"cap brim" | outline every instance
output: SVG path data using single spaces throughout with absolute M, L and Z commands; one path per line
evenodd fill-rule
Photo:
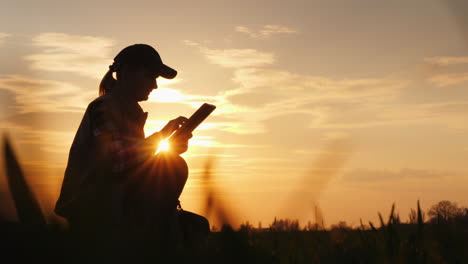
M 167 79 L 172 79 L 177 76 L 177 71 L 170 67 L 164 64 L 162 64 L 162 65 L 159 69 L 159 76 L 160 76 Z

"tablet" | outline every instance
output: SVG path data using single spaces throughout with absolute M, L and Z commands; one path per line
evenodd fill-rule
M 182 134 L 189 133 L 190 133 L 197 128 L 200 123 L 201 123 L 215 110 L 216 106 L 211 104 L 205 103 L 198 109 L 198 110 L 194 112 L 187 122 L 184 123 L 179 129 L 175 131 L 172 137 L 175 137 Z

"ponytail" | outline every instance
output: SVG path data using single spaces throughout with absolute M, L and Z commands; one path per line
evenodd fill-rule
M 113 78 L 113 73 L 115 70 L 115 69 L 114 65 L 111 65 L 110 64 L 109 69 L 102 79 L 99 86 L 99 96 L 103 95 L 111 91 L 116 84 L 117 80 Z

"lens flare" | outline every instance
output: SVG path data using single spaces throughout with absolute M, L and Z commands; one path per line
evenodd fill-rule
M 163 140 L 159 145 L 157 151 L 154 153 L 157 154 L 160 152 L 164 151 L 168 151 L 170 149 L 170 145 L 168 141 L 169 140 Z

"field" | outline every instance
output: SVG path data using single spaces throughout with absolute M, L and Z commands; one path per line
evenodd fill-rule
M 4 260 L 16 262 L 77 263 L 156 263 L 160 262 L 183 263 L 359 263 L 468 263 L 468 214 L 466 209 L 459 209 L 455 215 L 447 215 L 437 212 L 436 216 L 426 221 L 418 202 L 417 208 L 412 211 L 411 223 L 402 223 L 393 206 L 388 217 L 384 217 L 379 213 L 380 223 L 363 223 L 357 228 L 351 228 L 342 223 L 327 229 L 318 224 L 311 224 L 301 228 L 296 220 L 276 219 L 266 228 L 255 228 L 247 223 L 234 230 L 228 225 L 224 225 L 220 230 L 213 230 L 195 225 L 189 220 L 179 217 L 170 230 L 154 230 L 150 232 L 136 233 L 126 232 L 122 233 L 82 230 L 78 232 L 70 231 L 54 218 L 47 219 L 43 216 L 38 203 L 25 180 L 20 166 L 7 140 L 5 140 L 5 163 L 10 192 L 14 200 L 19 222 L 11 222 L 0 218 L 0 232 L 1 254 Z M 228 212 L 218 211 L 220 218 L 227 218 Z M 179 215 L 183 215 L 183 211 L 178 211 Z
M 117 238 L 112 236 L 100 237 L 95 234 L 79 235 L 62 230 L 58 226 L 50 225 L 44 229 L 31 229 L 17 223 L 3 223 L 1 227 L 2 256 L 20 261 L 75 262 L 120 262 L 135 261 L 147 263 L 155 263 L 163 259 L 170 262 L 225 263 L 468 263 L 468 232 L 466 223 L 457 222 L 433 224 L 397 224 L 390 222 L 379 228 L 360 229 L 335 228 L 331 230 L 300 230 L 276 229 L 274 226 L 261 230 L 245 226 L 238 230 L 232 230 L 228 225 L 216 232 L 211 232 L 203 239 L 195 241 L 182 240 L 162 243 L 150 236 L 124 236 Z

